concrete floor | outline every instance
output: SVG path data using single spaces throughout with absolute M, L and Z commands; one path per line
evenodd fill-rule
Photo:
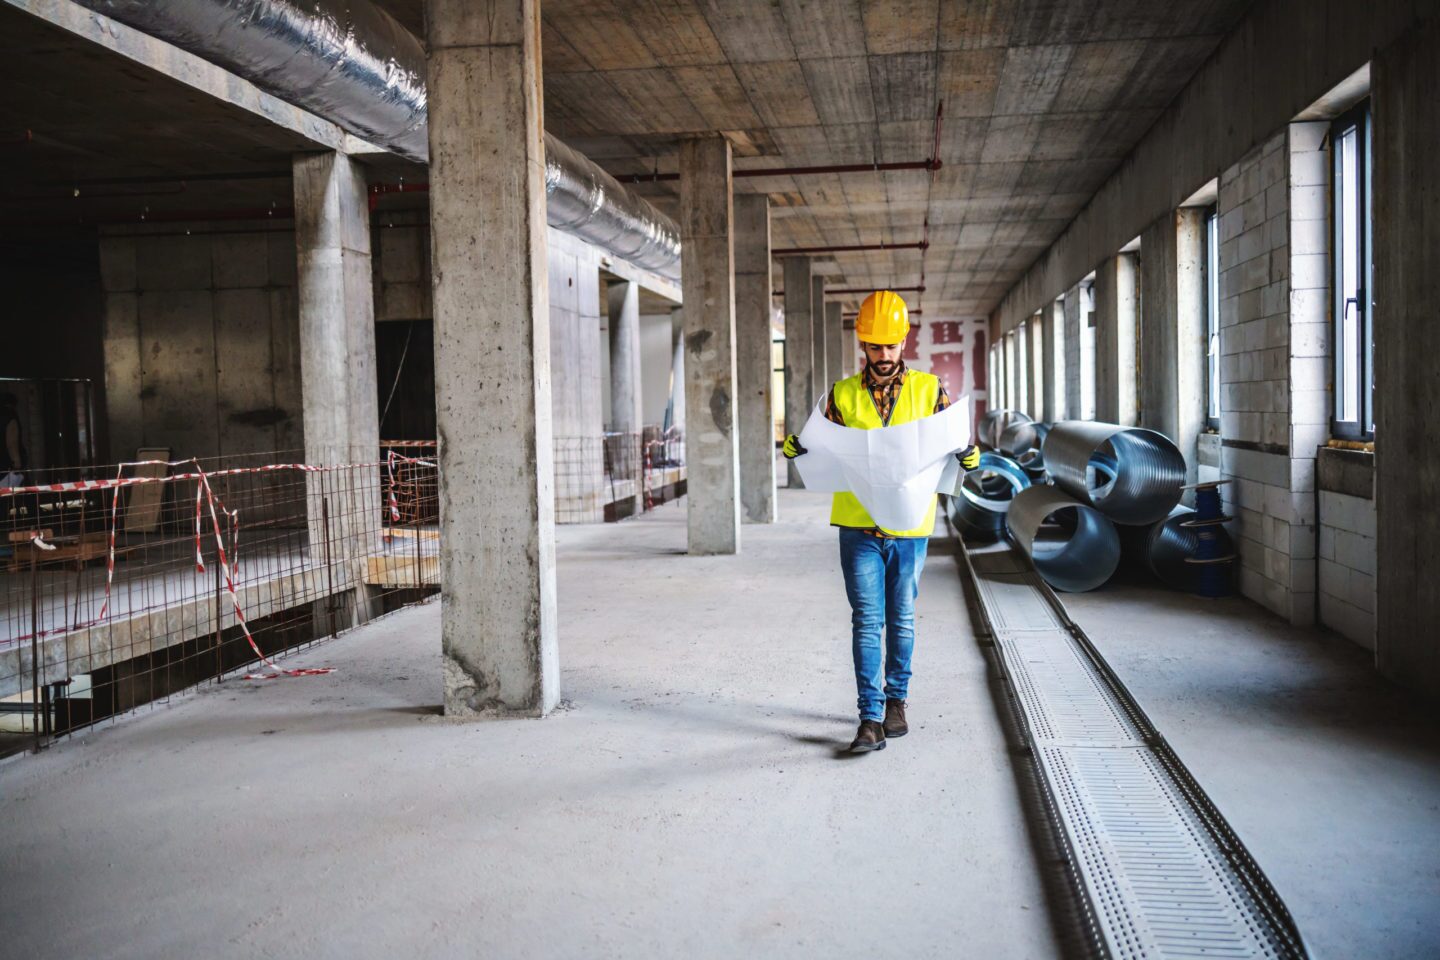
M 1433 710 L 1375 674 L 1370 653 L 1331 633 L 1294 628 L 1245 599 L 1203 600 L 1123 577 L 1100 591 L 1063 597 L 1068 608 L 1239 834 L 1288 904 L 1314 956 L 1321 958 L 1440 958 L 1440 727 Z
M 854 725 L 847 610 L 823 498 L 782 491 L 783 523 L 745 530 L 745 553 L 732 559 L 684 557 L 684 501 L 619 525 L 560 528 L 559 576 L 565 709 L 547 720 L 457 724 L 441 719 L 437 603 L 402 612 L 286 661 L 336 666 L 333 676 L 222 685 L 0 767 L 6 826 L 0 844 L 0 955 L 150 957 L 239 956 L 597 956 L 1054 957 L 1058 949 L 984 664 L 970 630 L 952 556 L 933 556 L 922 586 L 911 736 L 870 757 L 837 758 Z

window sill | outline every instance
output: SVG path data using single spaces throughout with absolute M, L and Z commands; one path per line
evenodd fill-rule
M 1371 449 L 1354 449 L 1335 445 L 1338 441 L 1332 441 L 1318 451 L 1316 466 L 1316 484 L 1319 491 L 1336 493 L 1374 500 L 1374 462 L 1373 443 L 1362 445 Z

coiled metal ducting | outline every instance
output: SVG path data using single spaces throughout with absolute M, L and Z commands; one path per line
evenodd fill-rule
M 977 440 L 993 449 L 1000 449 L 1001 437 L 1006 428 L 1017 422 L 1031 422 L 1031 418 L 1022 412 L 1008 409 L 988 410 L 980 419 Z
M 1053 424 L 1045 438 L 1042 450 L 1046 469 L 1058 487 L 1117 522 L 1138 525 L 1160 521 L 1179 502 L 1185 480 L 1185 461 L 1170 439 L 1152 430 L 1096 422 L 1067 420 Z
M 999 440 L 999 449 L 1014 459 L 1021 465 L 1034 482 L 1045 482 L 1046 475 L 1042 450 L 1043 441 L 1050 428 L 1048 424 L 1025 420 L 1021 421 L 1016 420 L 1004 428 Z
M 1162 582 L 1174 588 L 1188 592 L 1198 592 L 1202 567 L 1186 560 L 1196 556 L 1199 534 L 1197 530 L 1183 525 L 1195 517 L 1195 511 L 1184 507 L 1175 507 L 1167 518 L 1154 524 L 1147 530 L 1145 538 L 1145 562 L 1150 571 Z M 1233 548 L 1231 539 L 1223 527 L 1217 525 L 1214 529 L 1221 546 L 1220 554 L 1229 554 Z
M 955 495 L 949 498 L 948 515 L 956 528 L 966 539 L 984 542 L 994 542 L 1006 534 L 1006 518 L 1012 499 L 1031 482 L 1024 469 L 1012 459 L 990 451 L 981 453 L 979 467 L 967 472 Z
M 390 16 L 366 0 L 299 0 L 78 0 L 82 5 L 141 31 L 160 38 L 244 78 L 273 95 L 324 118 L 354 134 L 412 160 L 428 162 L 426 55 L 419 40 Z M 547 222 L 636 264 L 670 276 L 679 275 L 680 239 L 676 224 L 591 161 L 546 133 Z
M 1028 555 L 1041 577 L 1054 588 L 1066 592 L 1083 592 L 1102 586 L 1115 572 L 1121 556 L 1120 540 L 1113 524 L 1103 514 L 1054 487 L 1033 485 L 1019 492 L 1011 503 L 1007 518 L 1010 538 Z

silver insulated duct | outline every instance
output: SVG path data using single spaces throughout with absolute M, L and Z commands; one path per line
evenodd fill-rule
M 83 6 L 166 41 L 246 79 L 271 94 L 326 119 L 352 133 L 411 160 L 428 163 L 426 56 L 420 41 L 386 13 L 365 0 L 99 0 L 78 0 Z M 640 266 L 672 276 L 679 275 L 680 233 L 675 223 L 583 156 L 546 133 L 547 222 Z
M 1044 466 L 1058 487 L 1121 524 L 1146 525 L 1164 519 L 1181 498 L 1186 468 L 1183 456 L 1166 436 L 1151 430 L 1098 422 L 1068 420 L 1055 423 L 1045 435 L 1042 448 Z

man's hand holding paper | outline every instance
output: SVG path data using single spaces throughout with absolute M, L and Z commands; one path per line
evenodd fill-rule
M 817 406 L 799 436 L 799 443 L 808 453 L 794 461 L 807 489 L 816 492 L 852 492 L 881 528 L 906 530 L 922 524 L 936 492 L 951 493 L 957 480 L 960 466 L 952 454 L 969 446 L 971 421 L 967 396 L 940 413 L 895 426 L 866 430 L 841 426 L 826 419 L 823 404 Z

